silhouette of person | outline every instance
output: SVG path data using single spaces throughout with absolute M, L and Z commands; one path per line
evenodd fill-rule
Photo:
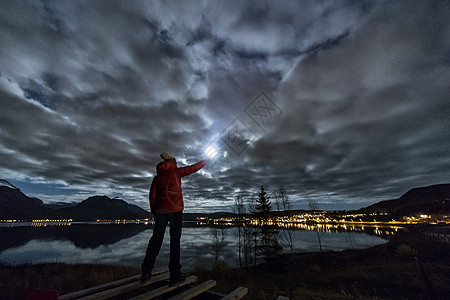
M 204 160 L 200 161 L 195 164 L 183 167 L 178 167 L 175 157 L 164 152 L 159 156 L 164 160 L 156 165 L 157 174 L 153 179 L 150 190 L 149 197 L 151 211 L 154 217 L 155 223 L 152 236 L 149 241 L 144 260 L 141 266 L 142 268 L 141 283 L 147 282 L 151 277 L 151 272 L 161 248 L 167 223 L 170 222 L 170 249 L 169 270 L 170 272 L 169 285 L 173 286 L 186 280 L 181 273 L 180 254 L 180 243 L 182 228 L 182 214 L 184 207 L 181 185 L 181 178 L 196 172 L 202 168 L 208 163 Z

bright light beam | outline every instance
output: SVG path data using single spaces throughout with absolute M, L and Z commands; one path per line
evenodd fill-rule
M 204 152 L 206 156 L 210 159 L 211 159 L 215 158 L 218 153 L 218 149 L 213 145 L 209 145 L 208 148 L 207 146 Z

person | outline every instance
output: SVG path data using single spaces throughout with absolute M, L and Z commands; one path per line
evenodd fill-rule
M 159 156 L 164 160 L 156 165 L 157 174 L 152 180 L 149 197 L 151 211 L 154 217 L 155 223 L 152 236 L 149 241 L 145 256 L 141 266 L 142 268 L 141 283 L 147 282 L 151 277 L 151 273 L 160 250 L 164 237 L 166 226 L 170 221 L 170 248 L 169 271 L 170 272 L 169 285 L 173 286 L 186 280 L 181 273 L 180 254 L 180 243 L 182 228 L 182 214 L 184 207 L 181 184 L 181 178 L 196 172 L 202 168 L 208 163 L 204 160 L 200 161 L 195 164 L 183 167 L 178 167 L 175 157 L 164 152 Z

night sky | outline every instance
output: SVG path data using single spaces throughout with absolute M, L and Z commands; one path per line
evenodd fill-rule
M 58 201 L 81 201 L 92 195 L 116 196 L 148 210 L 148 190 L 162 151 L 176 156 L 180 167 L 203 159 L 206 146 L 214 145 L 219 153 L 203 170 L 183 180 L 186 212 L 232 211 L 236 195 L 251 199 L 263 184 L 269 194 L 281 185 L 286 189 L 294 208 L 307 208 L 309 199 L 315 199 L 321 209 L 352 209 L 399 197 L 411 188 L 450 182 L 450 1 L 108 1 L 0 1 L 0 178 L 10 181 L 28 195 L 40 198 L 46 203 Z

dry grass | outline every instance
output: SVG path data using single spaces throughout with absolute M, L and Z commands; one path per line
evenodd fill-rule
M 28 290 L 32 288 L 42 288 L 55 290 L 59 291 L 60 295 L 93 286 L 132 276 L 140 273 L 140 269 L 131 267 L 108 265 L 78 264 L 54 263 L 24 264 L 15 266 L 4 263 L 0 263 L 0 299 L 23 299 Z

